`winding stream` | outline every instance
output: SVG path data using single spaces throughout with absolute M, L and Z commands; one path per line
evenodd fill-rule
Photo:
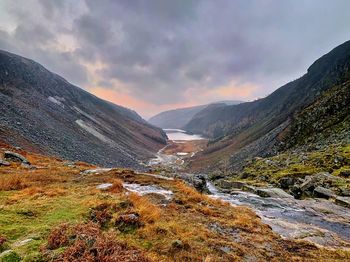
M 264 198 L 254 194 L 241 191 L 237 191 L 236 194 L 227 194 L 219 192 L 210 182 L 207 182 L 207 186 L 213 198 L 218 198 L 228 202 L 234 205 L 243 205 L 248 206 L 254 210 L 261 218 L 263 222 L 269 225 L 276 232 L 285 238 L 294 239 L 302 239 L 310 241 L 323 246 L 334 247 L 350 247 L 350 214 L 349 209 L 336 205 L 329 201 L 321 199 L 316 199 L 298 200 L 291 198 Z
M 288 239 L 303 239 L 323 246 L 335 248 L 350 248 L 350 210 L 323 199 L 315 199 L 297 200 L 293 198 L 264 198 L 254 194 L 242 191 L 237 191 L 231 194 L 222 193 L 211 183 L 207 181 L 207 186 L 213 198 L 217 198 L 235 205 L 244 205 L 253 209 L 261 218 L 263 222 L 271 227 L 273 231 Z M 150 162 L 167 166 L 176 166 L 180 155 L 168 155 L 164 154 L 163 149 L 158 152 L 157 157 Z M 196 140 L 197 136 L 191 139 L 187 136 L 193 136 L 186 133 L 182 130 L 166 130 L 168 136 L 177 142 Z M 179 138 L 187 138 L 180 141 L 175 140 Z

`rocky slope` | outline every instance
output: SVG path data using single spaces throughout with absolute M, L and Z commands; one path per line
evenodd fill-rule
M 285 137 L 290 129 L 294 130 L 299 128 L 298 136 L 304 136 L 300 133 L 312 133 L 308 135 L 316 137 L 318 128 L 313 129 L 307 124 L 308 113 L 300 113 L 331 89 L 338 94 L 349 92 L 346 83 L 350 78 L 350 40 L 329 52 L 312 64 L 305 75 L 298 79 L 283 86 L 265 98 L 252 102 L 236 105 L 213 108 L 201 114 L 197 114 L 184 128 L 195 133 L 201 133 L 213 139 L 208 148 L 199 158 L 202 166 L 205 161 L 205 168 L 216 166 L 220 159 L 228 158 L 229 163 L 235 165 L 255 156 L 268 156 L 276 153 L 280 143 Z M 314 116 L 314 122 L 321 118 L 330 123 L 324 123 L 325 126 L 340 123 L 346 116 L 348 101 L 346 97 L 339 105 L 338 101 L 342 95 L 333 98 L 329 95 L 323 100 L 333 104 L 327 106 Z M 338 111 L 337 115 L 329 118 L 334 110 Z M 290 144 L 296 139 L 292 138 L 285 142 Z M 309 129 L 305 129 L 300 126 L 308 126 Z M 313 108 L 319 108 L 316 103 Z M 238 169 L 243 165 L 237 165 Z
M 71 160 L 80 160 L 107 166 L 140 167 L 139 162 L 149 158 L 166 143 L 166 136 L 162 130 L 149 124 L 133 111 L 100 99 L 71 84 L 59 76 L 50 72 L 36 62 L 4 51 L 0 51 L 0 112 L 0 138 L 14 145 Z
M 150 118 L 148 121 L 152 124 L 159 127 L 164 128 L 183 129 L 186 125 L 195 115 L 203 110 L 209 106 L 215 105 L 217 106 L 232 105 L 242 103 L 242 101 L 224 101 L 220 102 L 207 105 L 203 105 L 185 108 L 181 108 L 162 112 Z

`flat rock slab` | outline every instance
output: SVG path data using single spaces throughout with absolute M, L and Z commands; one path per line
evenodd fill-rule
M 334 192 L 332 190 L 319 186 L 314 189 L 314 195 L 317 197 L 328 198 L 326 199 L 330 198 L 334 198 L 336 196 Z
M 342 206 L 349 208 L 350 208 L 350 197 L 339 197 L 339 196 L 335 198 L 335 203 Z
M 80 173 L 83 175 L 94 174 L 99 174 L 111 171 L 113 169 L 111 168 L 98 168 L 94 169 L 86 170 Z
M 283 198 L 293 198 L 293 196 L 287 193 L 283 190 L 278 188 L 259 188 L 257 189 L 256 190 L 256 194 L 262 197 Z
M 98 189 L 105 190 L 111 187 L 113 184 L 109 183 L 105 183 L 98 185 L 96 188 Z
M 19 247 L 25 245 L 30 242 L 34 240 L 31 238 L 27 238 L 29 239 L 25 239 L 21 241 L 17 242 L 12 245 L 15 247 Z

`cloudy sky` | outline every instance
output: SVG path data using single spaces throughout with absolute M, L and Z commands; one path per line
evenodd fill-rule
M 189 0 L 109 0 L 0 0 L 0 48 L 12 52 L 31 58 L 64 77 L 69 81 L 100 97 L 135 110 L 146 118 L 163 110 L 230 99 L 247 101 L 266 96 L 281 85 L 302 75 L 313 61 L 336 46 L 350 39 L 350 0 L 251 0 L 217 0 L 213 1 Z

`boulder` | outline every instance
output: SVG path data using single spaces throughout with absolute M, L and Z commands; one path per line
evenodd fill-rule
M 343 197 L 337 196 L 335 199 L 335 203 L 342 206 L 349 208 L 350 208 L 350 197 Z
M 238 189 L 242 189 L 246 184 L 247 183 L 236 181 L 220 180 L 217 182 L 217 186 L 224 189 L 229 189 L 233 188 Z
M 283 177 L 279 179 L 279 184 L 282 189 L 287 189 L 291 187 L 295 184 L 296 180 L 295 178 L 291 177 Z
M 243 191 L 246 191 L 252 193 L 256 193 L 256 188 L 253 186 L 248 185 L 244 185 L 242 188 Z
M 332 175 L 327 172 L 322 172 L 311 176 L 306 176 L 303 183 L 300 186 L 301 191 L 305 192 L 306 191 L 311 191 L 318 186 L 321 186 L 327 183 L 328 184 L 332 184 L 332 183 L 337 181 L 341 179 Z
M 343 196 L 350 196 L 350 188 L 341 188 L 340 191 L 340 195 Z
M 282 198 L 292 198 L 292 195 L 291 195 L 287 193 L 283 190 L 278 188 L 259 188 L 256 190 L 256 194 L 262 197 Z
M 0 166 L 9 166 L 10 164 L 10 163 L 4 160 L 0 159 Z
M 5 151 L 4 154 L 5 161 L 6 160 L 20 162 L 24 164 L 30 165 L 30 163 L 25 157 L 20 154 L 13 152 L 9 151 Z
M 318 186 L 314 189 L 313 193 L 315 197 L 328 198 L 326 199 L 333 198 L 336 196 L 334 192 L 332 190 L 319 186 Z

